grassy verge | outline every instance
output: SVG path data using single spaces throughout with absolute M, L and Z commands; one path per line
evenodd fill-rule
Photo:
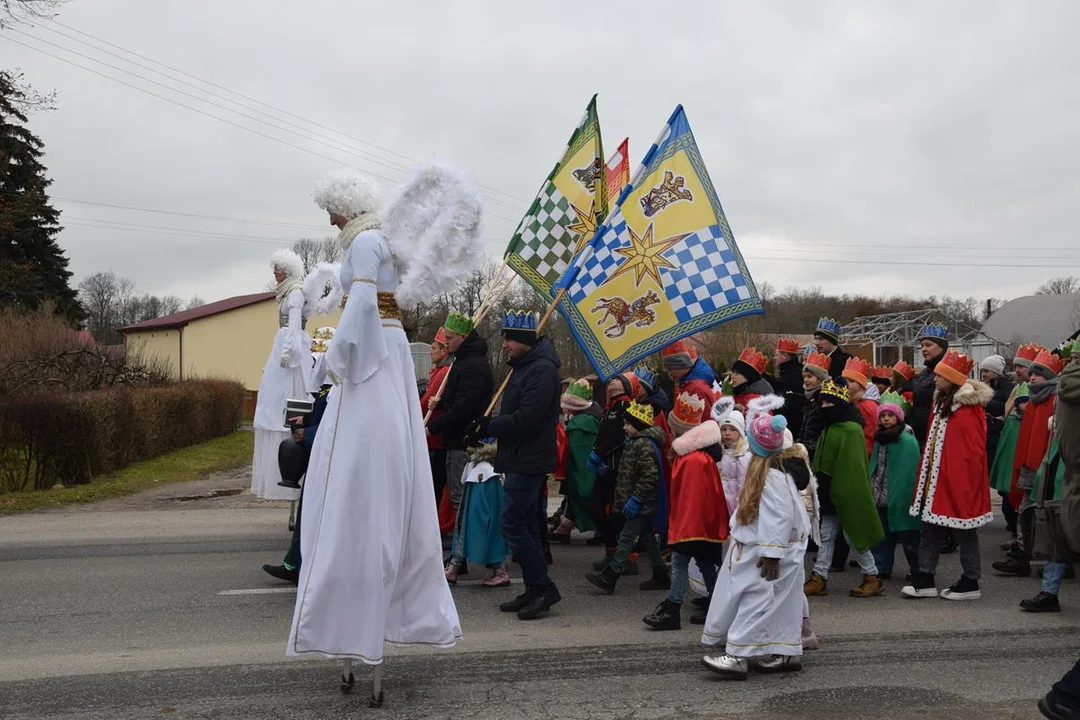
M 96 477 L 88 484 L 72 487 L 58 486 L 49 490 L 28 491 L 0 494 L 0 515 L 19 513 L 68 504 L 91 502 L 128 495 L 165 483 L 202 479 L 210 473 L 236 468 L 250 462 L 253 453 L 254 433 L 242 430 L 205 443 L 182 449 L 155 459 L 135 464 L 112 474 Z

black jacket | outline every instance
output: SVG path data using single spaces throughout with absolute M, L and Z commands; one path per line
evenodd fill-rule
M 821 413 L 821 395 L 819 390 L 812 399 L 806 399 L 804 394 L 803 414 L 801 419 L 799 433 L 795 436 L 798 442 L 806 447 L 809 457 L 812 461 L 818 440 L 824 429 L 824 419 Z
M 555 471 L 557 458 L 556 445 L 556 429 L 560 414 L 560 381 L 558 369 L 560 361 L 549 339 L 545 335 L 523 356 L 509 360 L 512 373 L 497 417 L 492 418 L 488 426 L 488 434 L 499 440 L 495 469 L 499 473 L 544 474 Z
M 468 335 L 454 355 L 454 359 L 446 378 L 446 387 L 438 404 L 443 413 L 430 421 L 428 427 L 432 435 L 443 435 L 446 449 L 464 450 L 463 437 L 470 427 L 484 412 L 493 395 L 494 385 L 493 374 L 487 356 L 488 347 L 485 341 L 474 331 Z
M 908 423 L 911 427 L 920 445 L 920 449 L 925 449 L 930 420 L 932 414 L 936 375 L 934 369 L 943 357 L 941 356 L 925 362 L 925 371 L 919 374 L 909 383 L 908 388 L 912 393 L 912 411 L 909 416 Z
M 995 457 L 999 439 L 1003 427 L 1006 404 L 1014 385 L 1014 379 L 1008 376 L 1001 376 L 992 382 L 993 396 L 986 406 L 985 410 L 987 425 L 987 451 L 989 463 L 992 464 Z
M 803 410 L 806 400 L 802 377 L 802 364 L 797 360 L 790 360 L 780 365 L 777 369 L 777 376 L 773 384 L 775 393 L 784 398 L 784 406 L 778 412 L 787 419 L 789 429 L 794 437 L 799 438 L 803 416 Z
M 838 347 L 830 355 L 830 376 L 833 378 L 841 378 L 847 362 L 852 356 Z

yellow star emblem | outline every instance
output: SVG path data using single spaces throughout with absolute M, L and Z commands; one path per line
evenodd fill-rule
M 576 256 L 593 237 L 598 227 L 598 223 L 595 211 L 595 205 L 594 201 L 590 196 L 590 204 L 587 212 L 582 210 L 572 203 L 570 205 L 574 212 L 577 219 L 572 223 L 567 226 L 569 230 L 579 235 L 574 251 Z
M 615 248 L 615 252 L 627 258 L 612 275 L 609 281 L 633 269 L 635 273 L 635 286 L 639 286 L 643 278 L 647 275 L 653 278 L 657 285 L 661 285 L 659 274 L 659 268 L 663 267 L 675 269 L 675 265 L 663 256 L 664 252 L 693 233 L 683 233 L 655 242 L 652 222 L 644 233 L 640 238 L 628 224 L 631 241 L 628 247 Z

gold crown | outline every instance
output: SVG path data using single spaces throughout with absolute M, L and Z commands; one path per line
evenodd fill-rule
M 633 400 L 626 406 L 625 411 L 627 415 L 636 419 L 645 425 L 652 426 L 654 422 L 654 414 L 653 407 L 648 404 L 640 404 Z
M 830 379 L 824 382 L 820 391 L 823 400 L 831 398 L 849 404 L 850 400 L 847 387 L 836 383 L 834 380 Z
M 310 348 L 310 352 L 315 353 L 323 353 L 327 352 L 328 347 L 329 343 L 325 340 L 319 339 L 315 338 L 317 339 L 313 339 Z

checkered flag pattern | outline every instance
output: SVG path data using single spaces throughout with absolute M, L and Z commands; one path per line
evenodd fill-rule
M 592 255 L 586 259 L 573 284 L 569 289 L 571 301 L 576 304 L 594 291 L 608 279 L 617 267 L 621 258 L 613 253 L 616 248 L 630 245 L 630 234 L 620 208 L 613 213 L 605 228 L 605 232 Z
M 665 293 L 679 323 L 683 323 L 733 304 L 750 299 L 751 295 L 736 259 L 719 226 L 712 225 L 693 234 L 663 254 L 677 267 L 673 269 L 661 267 L 660 274 Z
M 577 214 L 553 183 L 549 181 L 534 214 L 523 219 L 511 253 L 519 256 L 524 263 L 530 267 L 550 286 L 565 272 L 573 253 L 576 237 L 567 227 L 577 221 Z

